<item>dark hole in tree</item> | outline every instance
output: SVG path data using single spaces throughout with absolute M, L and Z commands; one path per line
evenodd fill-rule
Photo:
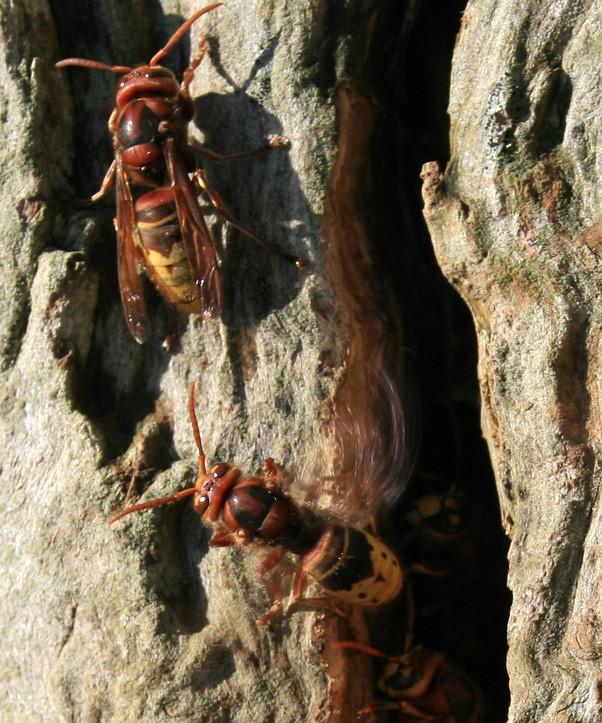
M 374 50 L 363 72 L 362 81 L 375 97 L 379 111 L 373 141 L 373 238 L 378 240 L 377 262 L 395 290 L 422 412 L 422 441 L 416 468 L 406 496 L 396 513 L 399 526 L 411 502 L 433 488 L 455 486 L 465 501 L 468 545 L 454 559 L 454 542 L 450 541 L 450 566 L 459 562 L 446 584 L 424 575 L 414 575 L 415 619 L 415 641 L 440 652 L 463 669 L 482 690 L 488 706 L 487 721 L 505 721 L 509 700 L 508 681 L 505 667 L 507 622 L 511 598 L 507 586 L 507 542 L 503 533 L 491 464 L 481 431 L 476 336 L 473 321 L 464 302 L 444 278 L 436 262 L 423 217 L 419 173 L 424 162 L 438 160 L 444 167 L 449 158 L 449 122 L 447 111 L 452 54 L 465 2 L 424 0 L 412 17 L 406 5 L 390 2 L 380 14 L 371 46 Z

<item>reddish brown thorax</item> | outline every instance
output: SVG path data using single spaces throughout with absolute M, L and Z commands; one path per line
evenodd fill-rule
M 114 147 L 122 153 L 123 162 L 128 166 L 141 169 L 163 161 L 163 151 L 162 142 L 166 135 L 178 136 L 183 146 L 187 124 L 194 116 L 194 106 L 189 96 L 180 92 L 180 86 L 172 72 L 165 68 L 145 66 L 136 69 L 124 76 L 119 83 L 116 100 L 116 109 L 109 125 L 114 135 Z
M 293 501 L 275 486 L 266 484 L 266 478 L 257 476 L 244 477 L 238 468 L 225 464 L 217 464 L 206 474 L 201 474 L 195 484 L 196 491 L 193 500 L 194 509 L 202 518 L 216 527 L 225 527 L 229 533 L 234 533 L 244 542 L 256 541 L 269 545 L 285 545 L 299 554 L 314 544 L 323 527 L 310 513 L 302 514 Z

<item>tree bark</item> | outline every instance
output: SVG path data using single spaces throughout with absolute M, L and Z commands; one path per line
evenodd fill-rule
M 600 721 L 601 593 L 600 537 L 602 533 L 600 497 L 601 264 L 598 138 L 601 130 L 598 109 L 600 69 L 597 41 L 602 8 L 591 2 L 546 2 L 535 4 L 487 1 L 468 2 L 454 56 L 449 109 L 451 121 L 451 159 L 443 173 L 435 163 L 424 167 L 425 217 L 442 270 L 469 304 L 477 328 L 483 428 L 492 457 L 505 528 L 511 540 L 509 584 L 513 597 L 509 627 L 510 721 Z
M 184 320 L 179 351 L 170 355 L 160 347 L 169 325 L 163 304 L 150 295 L 153 338 L 142 348 L 133 343 L 123 322 L 116 281 L 111 202 L 90 209 L 77 201 L 97 191 L 112 154 L 106 124 L 113 105 L 114 76 L 89 69 L 56 70 L 52 64 L 62 57 L 84 57 L 127 66 L 147 60 L 199 3 L 22 0 L 1 11 L 3 132 L 2 182 L 2 319 L 0 335 L 2 366 L 3 651 L 2 714 L 6 720 L 279 720 L 349 720 L 373 695 L 366 660 L 329 649 L 328 640 L 362 635 L 363 619 L 304 612 L 276 619 L 266 632 L 255 621 L 270 606 L 270 597 L 254 577 L 255 558 L 245 549 L 207 550 L 208 534 L 187 504 L 134 516 L 110 528 L 106 516 L 133 499 L 158 497 L 192 484 L 197 456 L 186 404 L 190 382 L 196 381 L 197 412 L 209 461 L 224 460 L 254 474 L 271 455 L 302 479 L 332 472 L 333 413 L 341 388 L 367 356 L 377 361 L 396 334 L 374 320 L 379 312 L 361 208 L 372 104 L 350 81 L 369 39 L 371 9 L 355 1 L 341 13 L 327 3 L 233 1 L 204 17 L 166 61 L 181 74 L 202 32 L 210 35 L 210 51 L 191 86 L 197 112 L 193 135 L 222 154 L 260 146 L 270 133 L 285 133 L 291 148 L 260 159 L 211 167 L 211 180 L 233 214 L 283 251 L 309 259 L 309 273 L 215 221 L 211 224 L 220 241 L 225 307 L 221 321 Z M 363 304 L 341 311 L 338 301 L 347 278 L 339 269 L 343 243 L 353 250 L 346 270 L 362 280 Z M 324 264 L 321 257 L 322 232 L 331 258 Z M 355 506 L 349 518 L 368 512 Z
M 599 82 L 596 36 L 601 11 L 596 3 L 547 0 L 535 7 L 510 0 L 468 2 L 452 64 L 451 47 L 463 2 L 312 2 L 233 0 L 203 17 L 164 62 L 180 76 L 205 32 L 210 46 L 192 85 L 196 114 L 190 133 L 211 149 L 225 154 L 260 146 L 272 132 L 288 136 L 290 147 L 250 161 L 214 164 L 206 172 L 233 215 L 282 251 L 308 259 L 306 272 L 207 214 L 219 248 L 225 303 L 221 320 L 180 319 L 180 350 L 169 355 L 160 345 L 170 327 L 165 305 L 149 290 L 153 337 L 142 347 L 131 341 L 123 321 L 117 282 L 112 199 L 92 208 L 79 202 L 97 190 L 113 155 L 106 123 L 114 103 L 114 75 L 87 69 L 55 70 L 54 61 L 71 55 L 131 66 L 149 59 L 200 2 L 120 0 L 18 0 L 0 11 L 3 146 L 0 150 L 0 290 L 2 582 L 1 716 L 7 720 L 347 721 L 377 697 L 367 657 L 333 651 L 329 642 L 343 638 L 385 643 L 406 633 L 403 620 L 291 610 L 261 630 L 256 621 L 272 601 L 253 571 L 261 557 L 248 548 L 208 549 L 209 533 L 186 502 L 134 515 L 111 527 L 106 516 L 132 501 L 160 497 L 192 484 L 198 456 L 187 411 L 188 386 L 196 382 L 197 409 L 208 462 L 225 461 L 254 474 L 271 455 L 293 474 L 292 494 L 360 526 L 391 507 L 403 490 L 421 426 L 424 436 L 409 499 L 432 474 L 462 483 L 484 535 L 476 545 L 494 552 L 459 607 L 473 621 L 466 628 L 441 618 L 424 644 L 443 652 L 477 678 L 489 698 L 491 721 L 505 718 L 503 550 L 487 457 L 481 445 L 472 327 L 461 303 L 442 278 L 419 218 L 418 167 L 428 159 L 442 162 L 424 168 L 424 214 L 441 269 L 467 302 L 477 329 L 482 426 L 492 458 L 504 527 L 511 540 L 509 584 L 514 595 L 509 631 L 510 721 L 597 721 L 599 714 L 600 639 L 599 484 L 600 420 L 600 224 L 598 214 L 595 95 Z M 355 466 L 361 456 L 371 460 L 371 473 L 322 483 L 316 503 L 314 480 Z M 397 425 L 387 427 L 374 410 L 382 378 L 397 392 L 387 398 Z M 391 540 L 398 544 L 407 497 L 392 515 Z M 451 66 L 451 153 L 444 109 Z M 285 592 L 293 561 L 281 571 Z M 422 416 L 413 413 L 413 396 L 421 399 Z

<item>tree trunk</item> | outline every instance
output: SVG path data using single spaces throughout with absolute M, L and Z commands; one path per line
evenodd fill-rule
M 450 98 L 452 156 L 443 174 L 434 163 L 424 167 L 425 215 L 441 267 L 468 303 L 477 327 L 483 428 L 492 457 L 505 530 L 511 539 L 509 584 L 513 597 L 509 627 L 510 721 L 600 721 L 601 593 L 600 538 L 602 531 L 600 480 L 601 260 L 597 147 L 600 123 L 597 108 L 600 74 L 598 43 L 602 8 L 598 2 L 529 3 L 484 1 L 468 3 L 454 56 Z
M 107 515 L 142 495 L 157 498 L 193 483 L 197 454 L 187 410 L 188 386 L 195 380 L 198 415 L 209 462 L 221 459 L 254 474 L 271 455 L 302 480 L 332 472 L 333 411 L 345 380 L 369 357 L 375 365 L 396 336 L 374 320 L 378 310 L 361 209 L 372 105 L 350 82 L 369 40 L 371 11 L 354 2 L 343 13 L 324 4 L 232 2 L 204 17 L 165 62 L 182 74 L 202 32 L 210 35 L 210 51 L 192 85 L 197 117 L 191 129 L 210 149 L 225 153 L 261 146 L 269 134 L 285 133 L 291 147 L 254 160 L 211 167 L 209 177 L 233 214 L 279 249 L 308 259 L 307 272 L 210 217 L 219 241 L 225 300 L 221 321 L 181 320 L 180 350 L 170 355 L 160 345 L 169 327 L 164 305 L 149 291 L 153 338 L 141 348 L 127 334 L 117 290 L 111 202 L 91 208 L 78 202 L 97 190 L 112 156 L 106 123 L 112 109 L 115 77 L 110 73 L 80 68 L 58 71 L 52 64 L 62 57 L 83 57 L 127 66 L 148 60 L 198 4 L 23 0 L 2 11 L 3 149 L 3 312 L 0 339 L 3 369 L 3 653 L 2 716 L 7 720 L 330 720 L 348 720 L 373 695 L 367 659 L 330 650 L 329 640 L 360 636 L 364 626 L 358 613 L 343 621 L 332 614 L 301 612 L 277 618 L 266 631 L 255 621 L 270 605 L 270 596 L 254 575 L 255 557 L 249 549 L 208 550 L 206 530 L 186 503 L 139 515 L 109 527 Z M 344 310 L 337 301 L 346 284 L 340 244 L 348 244 L 348 271 L 361 280 L 362 306 Z M 330 258 L 322 262 L 321 227 Z M 356 504 L 348 516 L 358 522 L 363 511 Z M 307 489 L 292 489 L 301 503 Z
M 404 515 L 428 479 L 444 479 L 470 501 L 478 578 L 460 575 L 456 591 L 433 601 L 437 618 L 417 610 L 416 641 L 443 652 L 477 681 L 489 703 L 483 721 L 506 720 L 504 546 L 488 456 L 481 440 L 474 329 L 464 304 L 439 273 L 422 220 L 418 176 L 422 163 L 439 160 L 424 169 L 425 216 L 440 267 L 469 305 L 477 329 L 481 413 L 510 546 L 510 585 L 514 596 L 509 635 L 512 721 L 596 721 L 600 652 L 597 469 L 599 445 L 599 242 L 595 195 L 595 33 L 596 4 L 543 2 L 536 10 L 508 0 L 468 3 L 452 65 L 452 47 L 465 2 L 364 2 L 230 1 L 202 18 L 164 61 L 180 77 L 204 32 L 210 45 L 192 86 L 196 114 L 190 133 L 208 148 L 225 154 L 261 146 L 268 134 L 285 134 L 290 147 L 247 161 L 207 165 L 210 180 L 234 216 L 269 241 L 272 251 L 207 213 L 219 250 L 225 297 L 221 320 L 180 317 L 180 349 L 170 354 L 160 346 L 171 325 L 164 303 L 147 288 L 153 337 L 142 347 L 131 339 L 124 324 L 117 285 L 113 198 L 90 208 L 79 201 L 96 192 L 113 157 L 106 124 L 114 102 L 115 77 L 106 71 L 53 68 L 60 57 L 84 57 L 122 65 L 145 63 L 200 3 L 166 0 L 19 0 L 0 12 L 2 103 L 0 319 L 2 482 L 2 718 L 7 720 L 216 721 L 347 721 L 383 694 L 375 689 L 369 656 L 331 649 L 335 639 L 358 639 L 397 652 L 409 625 L 397 610 L 371 615 L 291 608 L 262 629 L 256 622 L 271 604 L 270 592 L 256 579 L 257 548 L 209 549 L 209 533 L 186 501 L 107 524 L 108 514 L 134 501 L 168 495 L 193 483 L 198 457 L 187 409 L 189 384 L 196 382 L 196 406 L 208 462 L 229 462 L 254 475 L 271 455 L 292 474 L 291 495 L 361 527 L 374 515 L 390 518 L 379 531 L 405 557 Z M 297 268 L 276 251 L 307 258 L 307 271 Z M 279 571 L 285 593 L 295 564 L 293 559 Z M 445 107 L 450 76 L 451 154 Z M 416 469 L 405 497 L 398 502 L 416 456 Z

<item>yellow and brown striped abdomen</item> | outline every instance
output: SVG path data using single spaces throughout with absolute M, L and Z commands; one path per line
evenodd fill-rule
M 367 533 L 342 525 L 331 524 L 327 526 L 316 545 L 302 557 L 301 563 L 305 571 L 332 595 L 353 604 L 370 607 L 382 605 L 395 599 L 401 590 L 404 576 L 399 560 L 393 551 L 379 539 Z
M 161 295 L 182 312 L 199 314 L 203 311 L 191 273 L 183 242 L 178 218 L 174 190 L 166 186 L 144 194 L 135 203 L 136 222 L 141 242 L 140 255 L 149 276 Z

